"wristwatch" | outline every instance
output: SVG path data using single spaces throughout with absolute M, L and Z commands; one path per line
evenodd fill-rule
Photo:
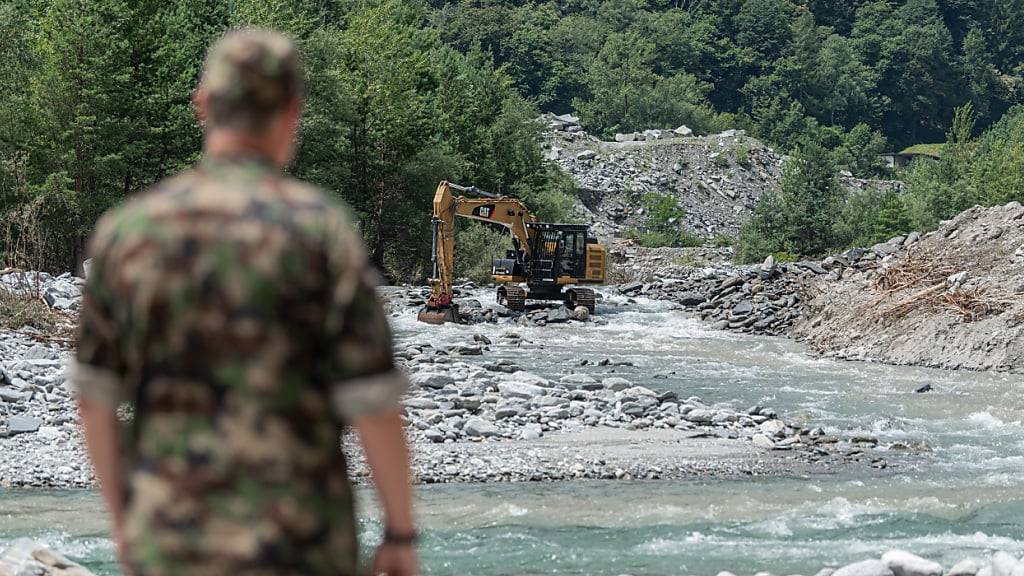
M 415 530 L 407 532 L 395 532 L 391 530 L 385 530 L 384 535 L 383 542 L 387 544 L 402 545 L 410 545 L 415 544 L 418 540 L 418 534 Z

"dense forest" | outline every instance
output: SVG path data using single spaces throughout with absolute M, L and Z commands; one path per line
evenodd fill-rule
M 1021 115 L 1011 111 L 1020 100 L 1024 58 L 1024 0 L 561 0 L 546 2 L 399 0 L 292 0 L 212 2 L 189 0 L 0 0 L 0 199 L 0 265 L 70 270 L 81 260 L 83 243 L 98 216 L 122 199 L 198 159 L 201 136 L 189 101 L 208 44 L 230 26 L 259 25 L 284 29 L 298 39 L 307 65 L 308 93 L 300 153 L 292 172 L 332 191 L 352 205 L 375 261 L 394 278 L 422 278 L 428 258 L 429 199 L 438 179 L 447 178 L 522 197 L 548 219 L 566 218 L 572 203 L 572 182 L 543 159 L 536 116 L 543 111 L 578 112 L 588 130 L 596 134 L 686 124 L 701 134 L 739 127 L 794 156 L 780 192 L 769 195 L 740 241 L 740 254 L 751 260 L 771 251 L 809 255 L 913 226 L 930 226 L 961 206 L 1020 197 Z M 883 173 L 875 158 L 882 150 L 951 140 L 942 162 L 914 167 L 906 175 L 909 192 L 898 197 L 848 198 L 835 190 L 834 173 L 843 169 L 864 177 Z M 803 243 L 797 238 L 810 226 L 828 227 L 827 242 Z M 995 195 L 989 182 L 1004 186 Z

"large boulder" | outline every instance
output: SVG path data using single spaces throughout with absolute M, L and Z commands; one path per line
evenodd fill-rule
M 837 570 L 832 576 L 894 576 L 893 572 L 886 564 L 879 560 L 872 559 L 850 564 Z
M 413 387 L 436 389 L 441 389 L 450 384 L 454 384 L 454 379 L 450 376 L 446 374 L 437 372 L 420 372 L 412 376 L 410 380 Z
M 529 399 L 544 395 L 548 391 L 544 388 L 536 385 L 523 382 L 510 381 L 498 384 L 498 390 L 501 395 L 508 398 L 516 398 Z
M 501 435 L 501 430 L 493 424 L 485 420 L 478 418 L 473 418 L 466 422 L 463 427 L 463 432 L 470 437 L 481 437 L 485 438 L 499 436 Z
M 936 562 L 925 559 L 905 551 L 896 550 L 885 553 L 880 560 L 892 571 L 895 576 L 942 576 L 944 570 L 942 566 Z

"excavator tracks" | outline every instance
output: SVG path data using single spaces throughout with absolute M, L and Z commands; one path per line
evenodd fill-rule
M 566 304 L 571 309 L 581 306 L 585 307 L 592 315 L 595 311 L 596 303 L 596 296 L 594 290 L 587 288 L 575 288 L 567 292 Z
M 516 286 L 504 286 L 498 289 L 497 302 L 512 311 L 525 311 L 526 292 L 523 288 Z

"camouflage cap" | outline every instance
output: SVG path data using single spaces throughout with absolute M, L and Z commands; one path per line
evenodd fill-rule
M 241 29 L 228 32 L 212 46 L 207 56 L 200 86 L 206 93 L 208 101 L 208 121 L 215 125 L 230 125 L 246 128 L 260 128 L 263 123 L 303 92 L 303 72 L 297 49 L 288 37 L 278 32 L 264 29 Z

